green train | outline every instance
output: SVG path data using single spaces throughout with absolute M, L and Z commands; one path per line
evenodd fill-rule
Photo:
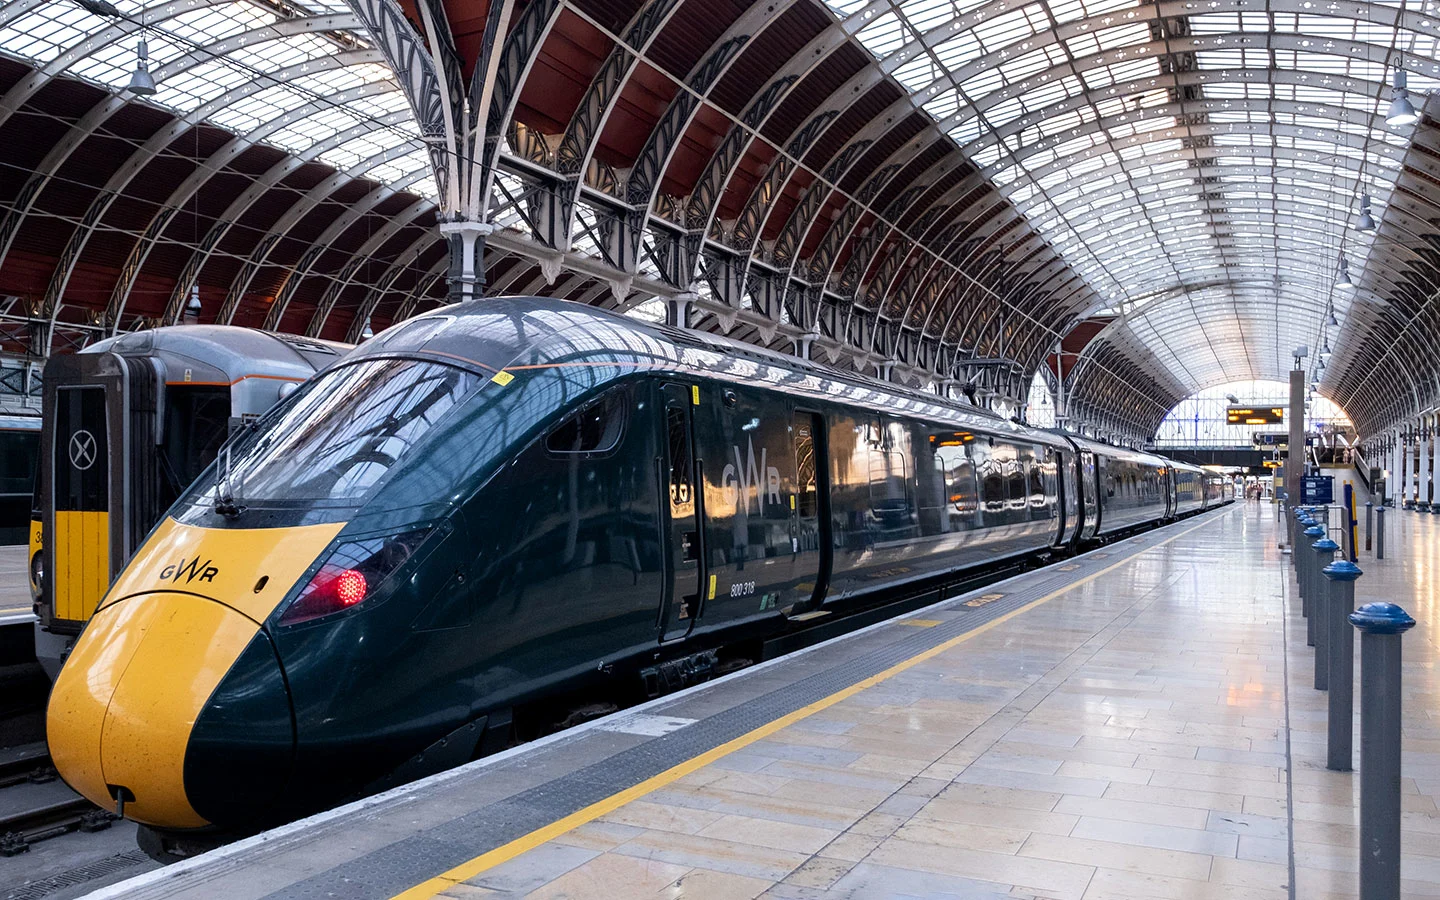
M 47 718 L 52 760 L 71 787 L 162 834 L 253 829 L 470 759 L 513 740 L 520 713 L 548 697 L 664 693 L 743 662 L 748 648 L 859 601 L 1020 558 L 1055 554 L 1206 508 L 1203 471 L 1158 457 L 1026 427 L 917 391 L 866 379 L 709 335 L 665 328 L 554 299 L 497 298 L 448 307 L 393 326 L 314 377 L 224 446 L 214 464 L 185 491 L 109 589 L 58 677 Z

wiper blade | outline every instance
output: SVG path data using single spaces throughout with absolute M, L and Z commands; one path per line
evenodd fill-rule
M 222 452 L 222 458 L 217 467 L 217 481 L 215 489 L 214 512 L 227 518 L 236 518 L 244 511 L 244 507 L 239 505 L 236 501 L 230 486 L 230 474 L 231 454 L 230 447 L 228 444 Z

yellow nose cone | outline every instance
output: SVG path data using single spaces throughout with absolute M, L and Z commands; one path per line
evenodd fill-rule
M 257 623 L 214 601 L 179 593 L 152 593 L 107 606 L 92 620 L 85 637 L 61 672 L 52 693 L 47 724 L 54 764 L 70 785 L 101 807 L 114 808 L 113 786 L 126 788 L 134 799 L 126 804 L 126 815 L 139 821 L 171 828 L 193 828 L 209 824 L 193 810 L 185 795 L 184 760 L 194 724 L 217 685 L 258 631 Z
M 126 801 L 126 816 L 145 823 L 177 830 L 210 824 L 192 809 L 185 792 L 184 761 L 194 724 L 220 683 L 278 603 L 342 528 L 344 523 L 296 528 L 216 530 L 183 526 L 168 518 L 136 555 L 95 613 L 62 669 L 51 694 L 47 716 L 47 736 L 55 768 L 70 786 L 101 807 L 115 808 L 115 789 L 124 787 L 135 799 Z

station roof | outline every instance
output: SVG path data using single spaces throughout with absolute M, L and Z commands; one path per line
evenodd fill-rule
M 1404 69 L 1417 108 L 1440 82 L 1437 4 L 1322 0 L 759 0 L 519 0 L 507 33 L 496 100 L 503 122 L 487 277 L 493 292 L 534 292 L 652 314 L 653 298 L 699 286 L 698 326 L 778 347 L 817 327 L 831 362 L 863 368 L 898 356 L 908 379 L 982 360 L 978 376 L 1015 397 L 1045 361 L 1065 372 L 1072 413 L 1145 435 L 1181 397 L 1223 381 L 1285 377 L 1295 347 L 1308 344 L 1307 371 L 1368 430 L 1435 402 L 1437 150 L 1431 119 L 1403 129 L 1386 126 L 1393 72 Z M 0 213 L 0 318 L 53 320 L 61 337 L 177 319 L 193 295 L 204 318 L 351 339 L 443 298 L 445 250 L 436 232 L 437 196 L 431 158 L 384 36 L 365 29 L 364 2 L 13 0 L 0 10 Z M 461 56 L 473 60 L 483 3 L 435 2 Z M 647 232 L 636 260 L 615 257 L 607 223 L 639 214 Z M 158 90 L 144 99 L 126 91 L 143 36 Z M 539 195 L 572 192 L 559 237 L 536 211 Z M 1380 228 L 1372 234 L 1354 228 L 1362 194 Z M 1051 357 L 1066 335 L 1083 334 L 1073 360 Z M 422 34 L 420 9 L 406 0 L 392 6 Z M 687 240 L 697 249 L 688 271 L 673 258 Z M 1342 257 L 1355 288 L 1339 286 Z

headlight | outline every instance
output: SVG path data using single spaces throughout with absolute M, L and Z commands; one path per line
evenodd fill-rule
M 342 543 L 332 549 L 310 580 L 289 603 L 277 621 L 277 625 L 292 625 L 340 613 L 360 605 L 385 592 L 392 576 L 411 559 L 435 528 L 426 528 L 396 534 Z
M 44 563 L 43 556 L 43 550 L 39 550 L 31 557 L 29 569 L 30 589 L 33 600 L 38 602 L 41 598 L 43 591 Z

